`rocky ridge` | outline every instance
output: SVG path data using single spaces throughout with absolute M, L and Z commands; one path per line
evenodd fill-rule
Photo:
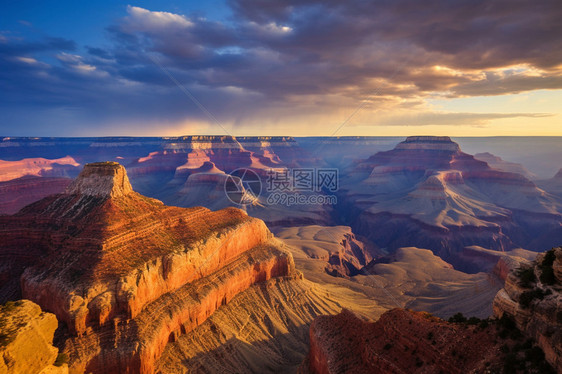
M 333 316 L 321 316 L 316 318 L 310 327 L 310 348 L 308 356 L 301 366 L 300 372 L 321 374 L 350 372 L 357 373 L 379 373 L 383 374 L 394 373 L 480 373 L 493 363 L 496 367 L 500 351 L 492 329 L 478 329 L 476 325 L 469 327 L 448 323 L 427 313 L 398 309 L 394 309 L 383 314 L 377 322 L 366 321 L 345 308 L 340 314 Z
M 58 355 L 58 349 L 52 345 L 53 337 L 58 324 L 56 317 L 50 313 L 44 313 L 38 305 L 28 300 L 20 300 L 16 302 L 9 302 L 0 307 L 0 374 L 63 374 L 68 373 L 68 366 L 64 364 Z
M 68 177 L 69 175 L 77 175 L 72 173 L 74 172 L 80 164 L 79 165 L 73 157 L 68 156 L 57 159 L 35 158 L 27 158 L 16 161 L 10 161 L 0 160 L 0 182 L 3 182 L 27 176 L 58 177 Z
M 498 317 L 507 316 L 515 321 L 517 327 L 527 335 L 535 339 L 544 352 L 546 359 L 558 372 L 562 372 L 562 246 L 540 254 L 533 263 L 524 265 L 511 271 L 507 277 L 504 288 L 497 293 L 493 304 L 494 314 Z
M 490 319 L 466 318 L 459 312 L 446 321 L 427 313 L 397 308 L 384 313 L 375 323 L 344 309 L 339 315 L 317 317 L 310 327 L 310 347 L 308 355 L 299 368 L 299 374 L 358 373 L 403 374 L 410 373 L 492 373 L 513 374 L 517 373 L 550 374 L 555 372 L 545 359 L 545 354 L 535 341 L 524 336 L 509 319 Z
M 14 214 L 22 208 L 49 195 L 62 193 L 71 182 L 71 178 L 42 177 L 31 176 L 23 177 L 4 182 L 0 182 L 0 196 L 3 196 L 0 200 L 0 214 Z
M 0 276 L 16 280 L 21 273 L 21 295 L 31 299 L 54 314 L 67 325 L 69 337 L 65 345 L 72 371 L 152 373 L 155 362 L 167 343 L 201 323 L 220 306 L 251 285 L 275 277 L 295 274 L 292 256 L 281 249 L 263 222 L 233 208 L 213 212 L 205 208 L 183 208 L 167 207 L 159 201 L 147 198 L 133 191 L 123 167 L 116 163 L 97 163 L 87 165 L 76 180 L 61 194 L 49 197 L 27 207 L 14 216 L 0 217 L 3 234 L 0 239 L 0 256 L 7 258 L 12 265 L 0 270 Z
M 355 168 L 341 181 L 340 196 L 354 231 L 369 238 L 379 247 L 391 251 L 404 246 L 430 248 L 437 254 L 460 269 L 465 270 L 457 255 L 463 248 L 474 245 L 489 249 L 503 251 L 520 247 L 538 251 L 554 244 L 559 235 L 562 218 L 562 202 L 558 197 L 543 190 L 523 175 L 491 168 L 488 164 L 461 150 L 458 144 L 447 137 L 413 136 L 398 144 L 393 150 L 380 152 L 356 163 Z

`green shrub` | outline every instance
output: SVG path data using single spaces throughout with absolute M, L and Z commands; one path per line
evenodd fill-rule
M 553 249 L 552 249 L 546 253 L 544 258 L 540 266 L 541 272 L 540 279 L 542 283 L 549 285 L 553 285 L 556 281 L 553 269 L 553 264 L 556 258 L 555 254 Z
M 533 285 L 532 284 L 536 282 L 536 278 L 533 267 L 520 267 L 517 271 L 516 273 L 520 281 L 520 285 L 525 288 L 529 288 Z
M 68 363 L 69 359 L 68 355 L 64 353 L 59 353 L 54 363 L 55 366 L 59 367 L 63 365 Z
M 467 320 L 467 324 L 471 325 L 475 325 L 479 324 L 481 320 L 479 318 L 475 317 L 471 317 Z
M 556 260 L 556 256 L 553 248 L 547 252 L 546 253 L 542 263 L 542 266 L 548 266 L 552 267 L 555 260 Z
M 554 271 L 552 267 L 544 267 L 540 270 L 542 270 L 540 277 L 541 282 L 548 285 L 552 285 L 556 282 L 556 278 L 554 274 Z
M 533 301 L 539 299 L 537 300 L 542 300 L 548 293 L 538 288 L 533 289 L 533 290 L 524 292 L 520 295 L 519 302 L 524 308 L 528 308 Z
M 489 321 L 488 319 L 484 319 L 479 323 L 479 327 L 482 329 L 484 329 L 488 327 L 489 325 Z
M 461 312 L 457 313 L 451 317 L 450 317 L 448 321 L 452 323 L 464 323 L 468 320 L 467 319 Z

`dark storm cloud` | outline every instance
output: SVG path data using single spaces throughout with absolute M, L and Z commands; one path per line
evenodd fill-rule
M 127 7 L 127 15 L 106 28 L 109 43 L 105 46 L 89 46 L 81 53 L 74 41 L 58 38 L 30 41 L 12 38 L 0 34 L 0 71 L 3 108 L 19 103 L 23 107 L 47 106 L 69 108 L 100 122 L 117 118 L 178 120 L 188 118 L 200 120 L 206 119 L 166 74 L 171 74 L 222 120 L 235 122 L 256 112 L 263 116 L 270 107 L 272 116 L 283 117 L 283 111 L 330 110 L 339 102 L 356 103 L 372 95 L 378 106 L 421 105 L 423 98 L 436 93 L 451 97 L 507 94 L 539 89 L 562 89 L 562 6 L 559 1 L 419 1 L 415 0 L 377 1 L 297 1 L 231 0 L 230 4 L 235 16 L 228 22 L 216 22 L 201 18 L 148 10 L 133 6 Z M 459 115 L 459 124 L 471 118 Z

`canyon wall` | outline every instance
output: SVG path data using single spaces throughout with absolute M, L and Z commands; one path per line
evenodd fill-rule
M 67 326 L 69 337 L 65 346 L 72 372 L 116 373 L 121 372 L 152 373 L 155 362 L 168 342 L 199 325 L 219 307 L 253 284 L 275 277 L 292 276 L 295 269 L 291 255 L 284 251 L 262 221 L 251 217 L 239 209 L 231 208 L 213 212 L 205 208 L 186 208 L 168 207 L 159 201 L 145 197 L 133 191 L 124 168 L 115 162 L 87 164 L 79 177 L 68 186 L 64 193 L 45 198 L 23 209 L 15 215 L 0 217 L 4 235 L 0 239 L 0 255 L 12 263 L 10 276 L 21 274 L 21 294 L 57 316 Z
M 68 366 L 58 358 L 58 349 L 52 345 L 53 337 L 58 324 L 56 317 L 50 313 L 43 313 L 38 305 L 28 300 L 21 300 L 14 302 L 9 302 L 4 305 L 0 305 L 0 374 L 35 374 L 39 373 L 60 374 L 68 373 Z
M 345 309 L 338 315 L 317 317 L 311 325 L 310 332 L 310 347 L 308 355 L 300 368 L 300 373 L 328 374 L 343 373 L 378 373 L 382 374 L 411 373 L 452 373 L 485 372 L 486 368 L 491 369 L 499 366 L 498 358 L 499 348 L 493 328 L 480 329 L 476 326 L 459 325 L 443 321 L 426 313 L 400 309 L 394 309 L 382 315 L 378 321 L 374 322 L 367 321 Z
M 533 263 L 524 265 L 511 271 L 506 278 L 505 287 L 497 293 L 493 303 L 494 314 L 498 317 L 507 316 L 515 321 L 517 327 L 527 335 L 535 340 L 544 351 L 546 359 L 558 372 L 562 372 L 562 246 L 538 255 Z

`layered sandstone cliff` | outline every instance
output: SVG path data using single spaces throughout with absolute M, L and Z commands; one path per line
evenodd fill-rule
M 42 373 L 61 374 L 68 373 L 68 368 L 58 356 L 58 349 L 52 345 L 53 337 L 58 324 L 56 317 L 50 313 L 44 313 L 39 306 L 28 300 L 20 300 L 16 302 L 9 302 L 0 307 L 0 374 L 33 374 Z
M 558 372 L 562 372 L 562 246 L 539 255 L 532 264 L 523 266 L 510 272 L 506 280 L 504 288 L 497 293 L 493 303 L 494 314 L 498 317 L 507 316 L 514 320 L 518 327 L 527 335 L 536 340 L 538 344 L 544 351 L 546 359 Z
M 5 234 L 0 239 L 0 251 L 16 265 L 11 267 L 12 275 L 21 271 L 21 293 L 54 314 L 67 325 L 71 338 L 66 341 L 65 352 L 70 355 L 71 370 L 108 373 L 117 372 L 151 373 L 155 361 L 162 352 L 168 341 L 200 324 L 220 306 L 251 285 L 273 277 L 291 275 L 294 267 L 291 255 L 282 251 L 263 222 L 233 208 L 213 212 L 205 208 L 180 208 L 164 206 L 160 201 L 147 198 L 133 191 L 123 167 L 116 163 L 107 162 L 86 165 L 80 175 L 62 194 L 49 197 L 27 207 L 12 217 L 1 217 Z

